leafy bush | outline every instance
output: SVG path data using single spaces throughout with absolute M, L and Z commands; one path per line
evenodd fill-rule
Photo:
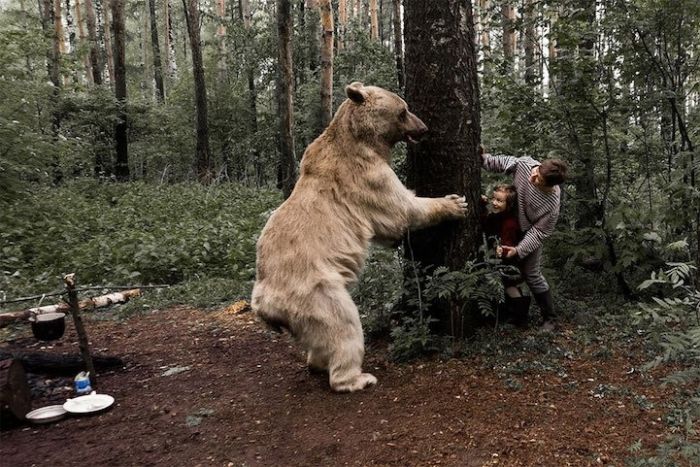
M 39 188 L 26 199 L 13 203 L 0 214 L 0 236 L 2 247 L 0 258 L 0 289 L 4 295 L 11 296 L 28 293 L 39 293 L 62 287 L 61 274 L 75 271 L 81 284 L 133 284 L 160 283 L 171 284 L 208 277 L 218 277 L 245 283 L 254 280 L 255 241 L 266 219 L 265 214 L 280 202 L 276 193 L 251 189 L 236 185 L 203 186 L 189 183 L 156 186 L 139 183 L 125 184 L 101 183 L 89 180 L 79 180 L 58 188 Z

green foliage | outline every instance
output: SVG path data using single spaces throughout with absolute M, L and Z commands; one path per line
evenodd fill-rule
M 0 214 L 0 236 L 2 247 L 0 258 L 0 285 L 3 295 L 12 296 L 29 293 L 41 293 L 61 287 L 62 274 L 75 271 L 81 284 L 131 284 L 162 283 L 171 284 L 207 278 L 221 278 L 249 285 L 254 277 L 255 241 L 266 219 L 266 213 L 279 203 L 279 196 L 274 193 L 254 190 L 236 185 L 220 185 L 207 188 L 196 184 L 163 185 L 159 186 L 136 183 L 123 185 L 82 180 L 61 187 L 39 189 L 30 196 L 11 205 Z

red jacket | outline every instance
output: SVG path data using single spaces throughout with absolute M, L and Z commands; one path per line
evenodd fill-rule
M 518 221 L 516 213 L 501 212 L 503 213 L 490 213 L 485 216 L 483 223 L 483 229 L 485 234 L 489 237 L 497 236 L 500 240 L 501 245 L 517 247 L 521 235 Z

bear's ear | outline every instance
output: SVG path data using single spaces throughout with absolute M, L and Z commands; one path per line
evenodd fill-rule
M 354 82 L 346 86 L 346 93 L 347 97 L 351 99 L 354 102 L 359 104 L 363 103 L 366 99 L 366 93 L 363 89 L 364 85 L 360 82 Z

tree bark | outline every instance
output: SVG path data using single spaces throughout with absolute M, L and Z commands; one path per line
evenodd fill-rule
M 254 52 L 250 47 L 246 47 L 245 60 L 245 64 L 248 86 L 248 103 L 250 115 L 250 132 L 255 136 L 258 130 L 257 107 L 257 90 L 255 82 L 255 74 L 256 66 Z M 252 13 L 251 15 L 249 0 L 239 0 L 239 15 L 246 31 L 247 42 L 251 43 L 254 33 L 252 26 Z M 260 167 L 260 154 L 258 148 L 256 146 L 252 150 L 252 157 L 258 172 L 257 177 L 260 182 L 263 177 L 264 168 Z
M 535 59 L 535 53 L 537 40 L 536 31 L 536 16 L 534 8 L 535 0 L 525 0 L 523 10 L 524 32 L 524 40 L 525 70 L 524 75 L 526 83 L 532 86 L 536 84 L 538 74 Z
M 79 44 L 85 43 L 86 36 L 85 29 L 83 22 L 83 15 L 81 9 L 81 5 L 80 0 L 75 0 L 74 6 L 75 10 L 76 21 L 78 28 L 78 34 Z M 91 67 L 90 54 L 89 56 L 89 52 L 83 59 L 85 67 L 86 76 L 89 83 L 93 83 L 93 77 Z
M 336 41 L 338 54 L 344 49 L 345 45 L 344 41 L 345 41 L 347 25 L 348 21 L 347 6 L 347 0 L 339 0 L 338 5 L 338 20 L 337 37 Z
M 117 101 L 118 109 L 117 121 L 115 125 L 115 138 L 116 154 L 115 175 L 119 181 L 129 181 L 128 151 L 127 128 L 127 113 L 126 109 L 127 103 L 126 71 L 125 52 L 125 23 L 124 12 L 125 0 L 111 0 L 112 16 L 113 21 L 114 49 L 113 53 L 114 61 L 114 81 L 115 97 Z
M 396 62 L 397 78 L 400 93 L 403 93 L 405 89 L 405 72 L 404 61 L 403 38 L 403 24 L 401 10 L 401 0 L 392 0 L 393 8 L 394 49 L 395 59 Z
M 85 366 L 82 357 L 65 354 L 52 354 L 44 352 L 10 351 L 3 349 L 0 352 L 0 360 L 8 358 L 11 358 L 22 363 L 25 369 L 30 372 L 51 375 L 73 376 L 78 372 L 83 371 Z M 104 370 L 117 369 L 124 366 L 124 362 L 121 358 L 112 356 L 93 356 L 93 363 L 96 370 Z
M 333 17 L 330 0 L 319 0 L 320 22 L 322 31 L 321 52 L 321 68 L 320 85 L 321 107 L 320 129 L 319 134 L 326 128 L 332 119 L 333 111 L 332 105 L 333 77 Z
M 31 409 L 31 394 L 25 370 L 21 362 L 15 359 L 0 360 L 0 423 L 3 427 L 18 422 L 24 421 L 26 415 Z
M 419 196 L 435 197 L 453 193 L 464 194 L 469 205 L 466 222 L 448 222 L 433 228 L 411 233 L 410 242 L 415 259 L 425 266 L 443 265 L 453 270 L 462 269 L 467 259 L 475 257 L 481 242 L 481 232 L 477 209 L 480 197 L 480 161 L 477 153 L 480 137 L 479 103 L 471 3 L 460 0 L 412 0 L 405 5 L 406 71 L 406 98 L 410 109 L 424 121 L 430 130 L 427 136 L 420 144 L 409 146 L 407 161 L 407 184 Z M 462 313 L 462 304 L 455 299 L 447 303 L 435 303 L 430 310 L 440 322 L 440 329 L 461 338 L 470 319 Z
M 516 47 L 516 42 L 517 38 L 515 28 L 515 8 L 509 4 L 503 4 L 501 10 L 503 25 L 503 49 L 504 65 L 506 70 L 512 70 Z
M 177 77 L 177 66 L 175 46 L 172 23 L 172 0 L 164 0 L 164 4 L 165 12 L 164 16 L 165 22 L 165 30 L 164 34 L 165 38 L 166 58 L 166 67 L 169 78 L 173 79 Z
M 88 36 L 90 44 L 90 60 L 92 75 L 92 82 L 97 85 L 101 85 L 103 83 L 102 70 L 101 55 L 99 51 L 99 45 L 97 37 L 96 15 L 93 0 L 84 0 L 85 2 L 87 26 L 88 30 Z
M 227 58 L 226 33 L 225 16 L 226 18 L 226 0 L 216 0 L 216 6 L 217 14 L 219 18 L 219 25 L 218 23 L 216 34 L 218 38 L 219 54 L 219 59 L 218 63 L 219 69 L 219 76 L 223 83 L 223 81 L 227 80 L 228 71 Z
M 187 27 L 189 35 L 192 57 L 197 117 L 197 142 L 195 164 L 196 172 L 200 181 L 206 184 L 210 183 L 212 178 L 209 145 L 209 137 L 207 101 L 207 97 L 200 38 L 200 28 L 199 9 L 197 0 L 183 0 L 183 5 L 185 9 Z
M 42 27 L 45 36 L 50 43 L 47 47 L 47 69 L 49 81 L 52 83 L 51 104 L 51 130 L 54 141 L 58 139 L 61 125 L 61 113 L 59 107 L 60 91 L 61 87 L 59 59 L 60 61 L 60 47 L 57 29 L 52 24 L 56 20 L 53 0 L 43 0 L 43 3 L 39 3 Z M 51 169 L 53 182 L 56 186 L 61 183 L 63 176 L 58 155 L 53 155 L 51 163 Z
M 380 40 L 379 39 L 378 13 L 377 0 L 369 0 L 370 18 L 370 39 L 374 41 Z
M 158 98 L 161 102 L 164 101 L 165 95 L 163 80 L 163 76 L 161 60 L 160 49 L 157 27 L 156 9 L 155 0 L 148 0 L 150 19 L 151 39 L 153 55 L 154 79 Z
M 280 119 L 280 135 L 279 139 L 280 155 L 278 166 L 278 186 L 283 192 L 285 199 L 289 197 L 296 181 L 296 162 L 293 129 L 293 85 L 294 81 L 291 38 L 293 25 L 290 0 L 277 0 L 278 52 L 278 80 L 277 91 Z

